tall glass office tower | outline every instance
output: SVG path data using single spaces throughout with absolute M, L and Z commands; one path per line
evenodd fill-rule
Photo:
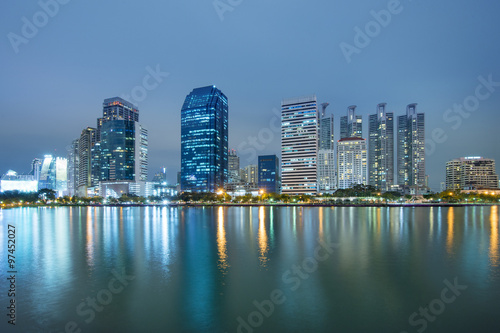
M 228 177 L 228 99 L 222 92 L 214 86 L 208 86 L 194 89 L 185 99 L 181 112 L 181 190 L 192 192 L 215 192 L 223 189 Z
M 111 120 L 103 123 L 101 131 L 100 154 L 101 159 L 100 163 L 101 167 L 101 181 L 114 181 L 118 180 L 125 181 L 133 181 L 138 182 L 147 180 L 147 151 L 148 147 L 147 134 L 147 130 L 138 123 L 134 121 L 124 120 Z
M 275 155 L 265 155 L 263 156 L 258 156 L 258 186 L 259 190 L 263 190 L 267 193 L 279 193 L 279 158 Z

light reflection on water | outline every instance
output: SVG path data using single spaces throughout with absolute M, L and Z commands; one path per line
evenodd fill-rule
M 23 208 L 0 211 L 2 225 L 0 256 L 6 257 L 6 224 L 15 223 L 17 230 L 17 243 L 20 327 L 21 331 L 63 331 L 67 321 L 76 321 L 83 332 L 128 331 L 237 331 L 237 317 L 247 318 L 256 308 L 254 303 L 268 299 L 272 290 L 282 290 L 288 301 L 276 307 L 273 315 L 265 318 L 259 331 L 331 331 L 334 327 L 338 332 L 381 331 L 408 331 L 408 316 L 436 298 L 443 287 L 443 280 L 457 278 L 469 287 L 443 314 L 435 325 L 429 325 L 428 332 L 469 332 L 482 325 L 500 331 L 495 310 L 500 304 L 499 210 L 495 207 L 367 208 L 341 207 L 229 207 L 181 208 L 159 207 L 129 208 L 118 207 L 54 208 Z M 133 280 L 89 325 L 74 311 L 80 302 L 106 288 L 114 269 L 135 276 Z M 309 273 L 292 273 L 313 256 L 320 241 L 338 241 L 341 246 Z M 0 304 L 8 302 L 5 293 L 0 293 Z M 4 282 L 7 276 L 3 269 L 0 277 Z

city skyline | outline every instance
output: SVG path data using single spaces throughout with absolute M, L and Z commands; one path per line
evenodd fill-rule
M 400 116 L 408 103 L 418 102 L 420 111 L 426 114 L 426 137 L 429 141 L 426 168 L 432 190 L 439 190 L 439 184 L 445 180 L 445 165 L 448 160 L 461 156 L 477 155 L 499 160 L 498 139 L 484 136 L 482 131 L 494 133 L 500 99 L 500 73 L 496 72 L 500 47 L 482 37 L 485 32 L 499 30 L 494 14 L 500 5 L 483 1 L 471 4 L 464 1 L 426 2 L 402 2 L 403 11 L 393 16 L 391 22 L 347 63 L 339 44 L 344 43 L 354 45 L 355 27 L 364 28 L 373 18 L 371 12 L 387 9 L 387 2 L 362 1 L 355 4 L 344 2 L 310 4 L 277 2 L 274 10 L 262 3 L 244 3 L 225 14 L 222 22 L 211 3 L 187 4 L 156 4 L 154 9 L 138 4 L 105 3 L 98 13 L 87 4 L 73 2 L 60 6 L 58 14 L 15 52 L 8 38 L 4 38 L 2 70 L 5 74 L 0 95 L 5 115 L 0 130 L 2 142 L 10 142 L 1 149 L 0 174 L 10 169 L 26 173 L 33 158 L 47 155 L 64 156 L 84 124 L 93 127 L 102 100 L 110 96 L 128 96 L 143 110 L 141 122 L 148 127 L 150 134 L 150 175 L 166 165 L 169 182 L 175 183 L 176 172 L 180 170 L 179 111 L 186 93 L 194 87 L 215 84 L 229 97 L 231 111 L 228 147 L 241 151 L 249 137 L 256 137 L 262 129 L 269 128 L 281 99 L 315 93 L 319 103 L 330 102 L 329 112 L 335 115 L 335 133 L 339 133 L 340 117 L 349 105 L 356 104 L 358 114 L 364 117 L 363 132 L 368 133 L 368 117 L 379 103 L 386 102 L 388 111 Z M 42 8 L 36 3 L 12 3 L 2 17 L 0 31 L 6 36 L 11 32 L 22 35 L 23 16 L 29 20 Z M 143 14 L 122 33 L 103 23 L 117 11 L 121 15 Z M 279 134 L 275 133 L 272 141 L 257 151 L 257 155 L 275 154 L 280 150 Z M 314 53 L 304 50 L 286 51 L 288 46 L 305 38 L 314 46 Z M 138 46 L 126 54 L 117 55 L 107 46 L 111 41 L 118 44 Z M 295 26 L 287 17 L 294 17 L 303 12 L 308 28 Z M 257 164 L 256 155 L 241 152 L 241 164 Z M 193 51 L 199 47 L 209 49 L 206 62 L 197 61 L 199 54 Z M 179 18 L 188 15 L 198 17 L 189 28 Z M 477 107 L 471 104 L 479 86 L 481 99 Z M 89 16 L 97 23 L 90 29 L 84 29 Z M 183 33 L 175 34 L 177 25 L 186 28 Z M 192 45 L 183 44 L 187 37 L 194 39 Z M 254 27 L 255 17 L 259 17 L 261 25 Z M 70 38 L 80 43 L 60 43 Z M 134 99 L 145 90 L 148 96 Z M 274 24 L 277 20 L 283 23 L 279 28 Z M 211 38 L 216 33 L 220 39 Z

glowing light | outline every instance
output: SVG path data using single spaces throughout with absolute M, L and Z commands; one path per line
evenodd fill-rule
M 218 212 L 217 240 L 217 244 L 219 260 L 219 264 L 218 265 L 224 275 L 227 273 L 227 269 L 229 266 L 227 259 L 227 245 L 225 229 L 224 220 L 224 211 L 222 207 L 219 207 Z
M 452 255 L 452 250 L 454 238 L 454 208 L 450 207 L 448 211 L 447 221 L 448 225 L 447 242 L 447 252 Z
M 266 266 L 268 260 L 267 256 L 268 246 L 268 239 L 267 232 L 265 226 L 265 209 L 262 205 L 259 209 L 259 224 L 258 235 L 259 249 L 260 255 L 259 260 L 261 264 L 262 268 Z
M 490 234 L 490 249 L 489 253 L 490 261 L 492 266 L 498 266 L 499 262 L 499 242 L 498 238 L 499 234 L 498 225 L 499 221 L 498 220 L 498 206 L 492 206 L 490 214 L 490 223 L 491 227 Z

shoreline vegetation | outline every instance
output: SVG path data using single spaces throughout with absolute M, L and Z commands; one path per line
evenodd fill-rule
M 118 198 L 63 196 L 57 198 L 55 190 L 43 189 L 37 192 L 25 193 L 15 191 L 0 193 L 0 209 L 23 207 L 58 207 L 62 206 L 79 207 L 93 206 L 98 207 L 103 206 L 117 207 L 158 206 L 181 207 L 202 207 L 221 206 L 250 207 L 259 206 L 282 207 L 422 207 L 488 206 L 495 205 L 500 205 L 500 196 L 493 191 L 489 193 L 464 193 L 460 191 L 446 191 L 418 196 L 402 195 L 397 192 L 380 192 L 371 186 L 357 185 L 352 188 L 343 190 L 338 190 L 334 193 L 314 196 L 306 195 L 292 195 L 260 192 L 258 196 L 247 195 L 233 197 L 222 191 L 215 193 L 189 193 L 185 192 L 173 197 L 159 197 L 151 196 L 147 198 L 125 194 Z

